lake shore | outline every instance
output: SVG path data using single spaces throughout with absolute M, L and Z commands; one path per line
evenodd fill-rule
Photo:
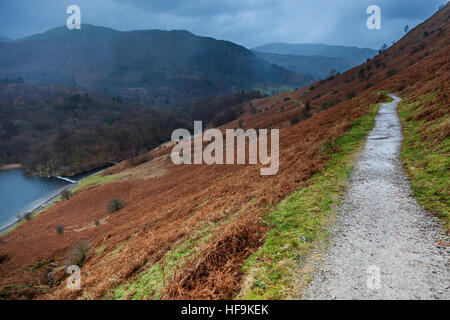
M 5 171 L 9 170 L 18 169 L 22 168 L 22 165 L 20 164 L 6 164 L 4 165 L 0 165 L 0 171 Z
M 103 169 L 89 175 L 80 180 L 75 183 L 70 184 L 62 188 L 36 205 L 29 213 L 33 215 L 55 203 L 59 199 L 60 199 L 64 191 L 71 191 L 76 188 L 81 181 L 90 177 L 97 174 L 101 173 L 104 169 Z M 26 221 L 25 217 L 18 219 L 5 226 L 0 227 L 0 237 L 6 234 L 10 231 L 15 228 L 16 225 L 22 221 Z M 8 169 L 11 170 L 13 169 Z
M 29 211 L 30 214 L 33 215 L 51 205 L 57 200 L 59 199 L 64 191 L 70 191 L 74 188 L 75 188 L 77 184 L 73 184 L 66 186 L 59 190 L 54 194 L 45 199 Z M 27 220 L 23 217 L 21 218 L 16 220 L 0 229 L 0 236 L 1 236 L 7 233 L 14 228 L 17 224 L 23 220 Z

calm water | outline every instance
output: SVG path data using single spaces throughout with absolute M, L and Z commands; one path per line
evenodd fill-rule
M 16 220 L 18 215 L 32 210 L 41 203 L 53 195 L 57 194 L 64 187 L 71 183 L 56 178 L 46 179 L 25 176 L 22 170 L 16 169 L 17 170 L 4 171 L 0 171 L 0 229 L 3 227 Z

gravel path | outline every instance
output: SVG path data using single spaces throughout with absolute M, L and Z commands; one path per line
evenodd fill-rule
M 450 299 L 450 247 L 446 247 L 448 240 L 434 218 L 419 205 L 412 196 L 409 185 L 402 171 L 399 154 L 402 138 L 400 121 L 396 110 L 399 98 L 393 96 L 394 102 L 382 104 L 376 120 L 376 125 L 368 137 L 366 145 L 350 178 L 348 192 L 339 210 L 339 215 L 330 237 L 330 246 L 319 264 L 310 286 L 304 291 L 303 298 L 310 299 Z

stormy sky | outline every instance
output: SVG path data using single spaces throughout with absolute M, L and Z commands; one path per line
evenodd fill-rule
M 232 41 L 250 48 L 270 42 L 313 43 L 340 44 L 378 49 L 384 43 L 389 43 L 402 37 L 405 25 L 413 27 L 433 14 L 441 4 L 445 4 L 447 0 L 37 0 L 0 0 L 0 37 L 15 39 L 42 32 L 55 27 L 64 25 L 67 18 L 66 8 L 73 4 L 80 6 L 82 14 L 82 22 L 111 28 L 124 31 L 142 29 L 185 29 L 199 35 Z M 369 5 L 378 5 L 381 9 L 381 30 L 367 30 L 366 23 L 368 16 L 366 10 Z

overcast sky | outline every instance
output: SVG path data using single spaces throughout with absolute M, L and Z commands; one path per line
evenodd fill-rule
M 71 4 L 79 5 L 82 13 L 82 23 L 88 23 L 124 31 L 140 29 L 185 29 L 199 35 L 232 41 L 250 48 L 270 42 L 313 43 L 340 44 L 378 49 L 384 42 L 389 43 L 402 37 L 405 25 L 414 26 L 431 16 L 439 6 L 448 0 L 0 0 L 0 37 L 15 39 L 42 32 L 55 27 L 64 25 L 67 18 L 66 9 Z M 365 11 L 372 3 L 381 7 L 381 30 L 367 30 L 366 21 L 369 15 Z

